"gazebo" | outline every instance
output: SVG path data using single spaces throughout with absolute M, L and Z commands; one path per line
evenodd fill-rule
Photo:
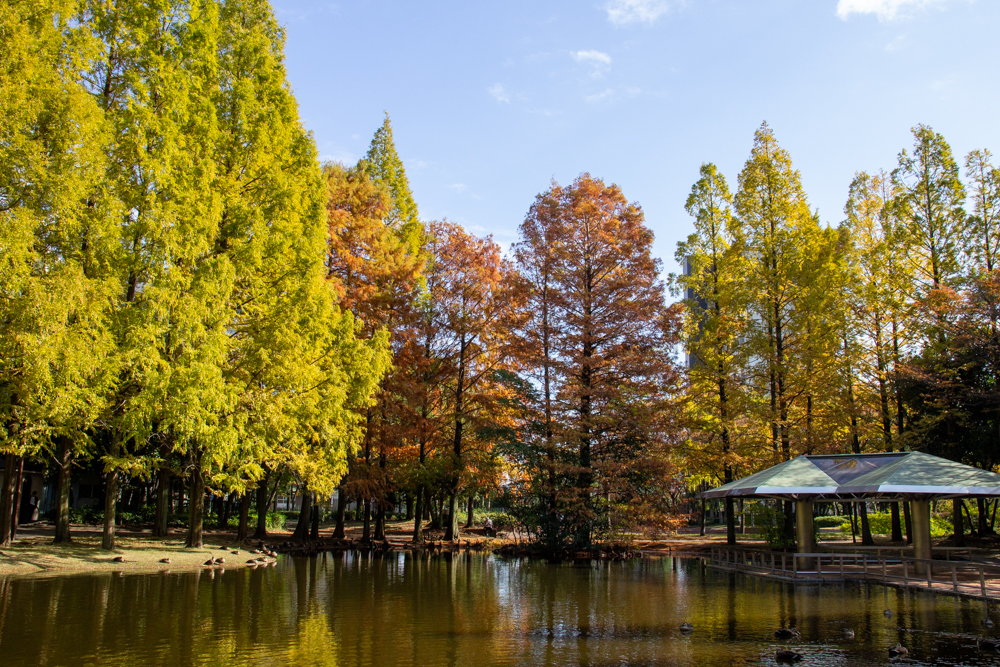
M 701 497 L 709 499 L 733 497 L 790 500 L 796 502 L 796 527 L 797 549 L 798 553 L 813 553 L 815 549 L 813 527 L 813 502 L 855 500 L 909 501 L 911 510 L 911 529 L 914 557 L 929 560 L 931 556 L 930 500 L 971 497 L 1000 496 L 1000 474 L 987 471 L 919 452 L 906 452 L 834 455 L 803 455 L 741 479 L 702 493 Z

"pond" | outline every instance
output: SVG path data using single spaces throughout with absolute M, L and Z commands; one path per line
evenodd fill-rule
M 559 565 L 474 555 L 393 554 L 386 557 L 344 553 L 311 559 L 282 557 L 277 567 L 214 571 L 17 578 L 0 579 L 0 665 L 17 665 L 321 665 L 441 665 L 467 667 L 486 665 L 608 666 L 633 665 L 774 665 L 776 648 L 790 648 L 804 655 L 801 665 L 888 665 L 887 648 L 901 642 L 911 650 L 907 665 L 995 665 L 998 658 L 978 651 L 975 637 L 995 634 L 982 626 L 984 603 L 869 585 L 794 586 L 705 569 L 696 559 L 654 558 L 628 562 Z M 802 639 L 781 642 L 773 638 L 775 628 L 797 625 Z M 684 620 L 694 624 L 694 632 L 683 636 L 678 628 Z M 854 628 L 855 640 L 842 638 L 842 627 Z

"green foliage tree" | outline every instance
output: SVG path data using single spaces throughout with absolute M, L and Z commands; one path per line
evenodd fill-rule
M 891 175 L 898 190 L 895 202 L 896 214 L 907 227 L 909 237 L 912 241 L 910 259 L 913 265 L 913 274 L 924 292 L 947 285 L 954 285 L 961 273 L 961 247 L 966 225 L 966 215 L 964 210 L 965 190 L 960 180 L 959 167 L 945 138 L 922 123 L 913 128 L 914 144 L 911 154 L 904 149 L 898 156 L 898 165 Z
M 93 54 L 95 45 L 88 27 L 70 20 L 79 7 L 74 2 L 36 2 L 6 4 L 0 11 L 0 91 L 0 114 L 0 219 L 3 228 L 0 261 L 0 450 L 8 456 L 3 496 L 0 500 L 0 543 L 8 542 L 11 532 L 11 485 L 15 460 L 26 454 L 53 456 L 59 472 L 56 541 L 69 541 L 68 503 L 70 467 L 75 456 L 87 455 L 92 445 L 89 436 L 104 407 L 104 396 L 112 379 L 111 342 L 102 305 L 111 295 L 109 252 L 118 245 L 114 220 L 116 204 L 102 188 L 104 126 L 101 113 L 81 86 L 76 74 Z
M 974 268 L 988 272 L 1000 267 L 1000 170 L 991 163 L 992 155 L 988 149 L 971 151 L 967 156 L 965 163 L 973 211 L 967 222 L 964 243 L 966 253 Z
M 677 246 L 676 258 L 685 268 L 684 275 L 675 278 L 686 298 L 682 339 L 688 355 L 687 388 L 693 436 L 686 454 L 689 472 L 706 472 L 712 479 L 726 483 L 734 481 L 734 471 L 745 462 L 740 452 L 740 429 L 735 425 L 747 406 L 740 375 L 748 361 L 741 338 L 747 334 L 749 322 L 745 290 L 741 289 L 745 264 L 733 245 L 732 197 L 724 177 L 713 164 L 703 164 L 686 203 L 686 210 L 694 219 L 695 232 Z M 734 500 L 726 498 L 727 540 L 731 545 L 736 543 Z

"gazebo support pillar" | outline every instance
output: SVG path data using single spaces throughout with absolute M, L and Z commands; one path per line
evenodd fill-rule
M 915 499 L 910 501 L 912 529 L 912 539 L 914 558 L 929 560 L 932 556 L 931 543 L 930 500 L 919 500 Z M 927 570 L 926 564 L 918 563 L 916 569 L 919 574 L 925 575 Z
M 813 524 L 813 501 L 796 500 L 796 541 L 798 553 L 815 553 L 815 546 Z M 812 570 L 815 566 L 814 559 L 799 559 L 799 567 L 806 570 Z

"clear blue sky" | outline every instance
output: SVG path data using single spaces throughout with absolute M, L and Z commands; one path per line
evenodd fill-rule
M 334 4 L 300 0 L 273 0 L 277 17 L 287 30 L 286 63 L 306 126 L 314 132 L 322 159 L 356 162 L 388 110 L 422 219 L 450 218 L 477 234 L 489 234 L 506 247 L 535 196 L 553 179 L 566 184 L 584 170 L 622 187 L 626 196 L 643 207 L 666 271 L 674 271 L 674 245 L 692 229 L 683 205 L 702 161 L 718 163 L 734 188 L 757 126 L 766 119 L 800 171 L 811 203 L 828 225 L 840 222 L 847 189 L 855 171 L 894 168 L 899 150 L 911 145 L 910 127 L 925 122 L 944 135 L 961 161 L 971 148 L 988 148 L 1000 154 L 1000 3 L 996 0 L 643 0 L 456 2 L 378 2 L 359 0 Z

